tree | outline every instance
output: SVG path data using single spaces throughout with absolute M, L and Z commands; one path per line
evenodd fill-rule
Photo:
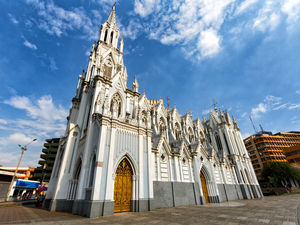
M 279 186 L 280 186 L 282 181 L 288 181 L 292 179 L 300 180 L 300 172 L 296 170 L 292 169 L 292 168 L 288 163 L 282 162 L 273 161 L 268 163 L 264 166 L 264 167 L 262 171 L 262 175 L 265 179 L 270 181 L 270 182 L 275 188 Z

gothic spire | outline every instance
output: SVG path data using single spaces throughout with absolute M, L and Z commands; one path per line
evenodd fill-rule
M 115 4 L 117 3 L 114 3 L 114 4 L 107 20 L 108 23 L 111 24 L 115 24 L 116 22 L 115 6 Z

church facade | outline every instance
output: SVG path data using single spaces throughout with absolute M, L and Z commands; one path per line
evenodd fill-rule
M 141 94 L 137 91 L 139 87 L 136 76 L 131 89 L 127 88 L 127 74 L 123 59 L 123 39 L 118 43 L 120 33 L 117 27 L 114 6 L 107 21 L 101 26 L 99 40 L 93 44 L 87 70 L 80 75 L 75 95 L 68 119 L 65 135 L 61 137 L 59 146 L 44 205 L 52 211 L 72 211 L 72 213 L 93 217 L 103 216 L 126 211 L 138 212 L 152 210 L 164 207 L 173 207 L 185 205 L 196 205 L 242 199 L 261 198 L 262 194 L 249 157 L 244 145 L 237 122 L 225 111 L 218 110 L 215 103 L 214 111 L 210 111 L 209 118 L 193 118 L 189 112 L 183 115 L 179 114 L 175 106 L 170 109 L 165 108 L 162 100 L 156 101 L 147 98 L 145 93 Z

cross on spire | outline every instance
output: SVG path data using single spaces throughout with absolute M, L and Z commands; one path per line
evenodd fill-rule
M 214 109 L 217 114 L 218 110 L 216 106 L 217 102 L 215 102 L 214 98 L 213 100 L 214 104 L 213 102 Z

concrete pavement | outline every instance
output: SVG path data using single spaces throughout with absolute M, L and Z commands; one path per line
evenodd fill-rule
M 73 215 L 69 213 L 55 212 L 50 212 L 40 208 L 35 208 L 34 205 L 28 206 L 20 206 L 0 208 L 0 224 L 71 224 L 108 224 L 112 225 L 123 224 L 158 224 L 171 225 L 182 224 L 225 224 L 229 225 L 246 224 L 269 224 L 292 225 L 297 225 L 299 213 L 300 194 L 283 196 L 271 196 L 258 199 L 233 201 L 216 204 L 208 204 L 204 206 L 188 206 L 158 209 L 154 211 L 137 213 L 128 212 L 124 213 L 117 213 L 111 216 L 89 219 L 84 217 Z

